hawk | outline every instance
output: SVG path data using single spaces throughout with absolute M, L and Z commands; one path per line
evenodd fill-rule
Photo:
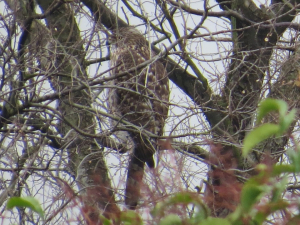
M 158 147 L 157 140 L 145 137 L 142 131 L 147 131 L 158 136 L 162 136 L 165 122 L 168 114 L 169 84 L 167 73 L 162 63 L 156 60 L 141 68 L 137 66 L 155 56 L 148 43 L 140 32 L 132 27 L 123 27 L 114 31 L 111 40 L 112 45 L 111 50 L 111 77 L 125 72 L 125 75 L 115 78 L 113 82 L 116 88 L 110 91 L 109 107 L 115 115 L 119 115 L 122 119 L 131 123 L 135 126 L 128 127 L 131 131 L 127 131 L 134 145 L 128 168 L 125 193 L 125 203 L 129 209 L 135 209 L 137 205 L 140 195 L 140 189 L 143 177 L 145 162 L 150 168 L 154 168 L 154 162 L 153 155 Z

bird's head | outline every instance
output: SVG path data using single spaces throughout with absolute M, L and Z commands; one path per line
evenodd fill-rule
M 122 47 L 129 46 L 133 45 L 138 47 L 147 46 L 147 42 L 144 37 L 136 28 L 132 27 L 121 27 L 115 30 L 114 30 L 110 38 L 109 42 L 116 47 Z

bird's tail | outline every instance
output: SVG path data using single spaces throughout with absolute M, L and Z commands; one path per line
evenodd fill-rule
M 140 197 L 140 191 L 144 173 L 144 170 L 145 162 L 143 162 L 133 155 L 129 164 L 127 177 L 125 193 L 125 203 L 128 208 L 132 210 L 136 208 L 138 201 Z
M 138 203 L 140 197 L 140 193 L 144 172 L 144 170 L 145 162 L 140 159 L 134 155 L 133 154 L 130 162 L 129 162 L 127 178 L 126 184 L 125 195 L 125 203 L 128 208 L 134 211 Z M 154 163 L 153 156 L 146 161 L 147 165 L 151 168 L 155 167 L 154 166 Z

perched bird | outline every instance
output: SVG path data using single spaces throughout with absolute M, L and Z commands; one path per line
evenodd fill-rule
M 111 40 L 111 77 L 129 71 L 125 75 L 117 77 L 113 81 L 116 88 L 110 90 L 109 106 L 111 110 L 115 115 L 119 115 L 122 119 L 131 123 L 135 127 L 126 127 L 131 129 L 131 131 L 127 131 L 134 144 L 133 150 L 129 164 L 126 184 L 125 197 L 125 203 L 129 209 L 135 209 L 138 203 L 140 196 L 140 190 L 144 173 L 145 162 L 152 169 L 155 165 L 153 155 L 157 149 L 157 139 L 144 137 L 143 131 L 148 131 L 157 136 L 162 136 L 165 122 L 168 114 L 169 84 L 167 73 L 162 63 L 156 60 L 141 68 L 137 67 L 142 63 L 154 57 L 155 53 L 151 49 L 144 37 L 139 31 L 132 27 L 123 27 L 114 31 Z

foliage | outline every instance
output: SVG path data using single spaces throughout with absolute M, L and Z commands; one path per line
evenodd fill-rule
M 288 210 L 295 205 L 295 202 L 285 198 L 283 194 L 286 189 L 288 182 L 287 175 L 291 174 L 295 175 L 300 172 L 300 150 L 297 142 L 295 149 L 290 149 L 288 152 L 289 163 L 274 165 L 271 158 L 266 154 L 265 163 L 257 165 L 255 169 L 257 174 L 248 180 L 244 185 L 241 192 L 240 204 L 236 207 L 235 211 L 230 214 L 225 218 L 216 218 L 210 217 L 209 210 L 203 201 L 203 199 L 198 193 L 184 192 L 180 192 L 175 194 L 171 197 L 157 204 L 153 209 L 151 213 L 154 220 L 158 221 L 158 225 L 179 225 L 183 224 L 194 225 L 198 224 L 205 225 L 210 225 L 219 224 L 226 225 L 261 224 L 266 223 L 270 215 L 275 214 L 282 210 L 289 214 L 288 220 L 283 223 L 294 224 L 300 223 L 300 211 L 297 210 L 293 213 Z M 246 155 L 251 146 L 256 146 L 249 143 L 258 144 L 274 135 L 283 134 L 291 123 L 295 118 L 295 109 L 292 109 L 289 113 L 287 105 L 284 101 L 272 99 L 266 99 L 260 105 L 257 115 L 257 124 L 261 123 L 262 119 L 269 113 L 274 111 L 279 114 L 278 124 L 272 124 L 276 132 L 272 132 L 263 125 L 258 128 L 253 129 L 245 138 L 243 152 Z M 37 200 L 31 197 L 11 197 L 7 203 L 7 209 L 9 210 L 15 207 L 27 207 L 36 212 L 44 219 L 44 213 Z M 123 211 L 117 220 L 124 225 L 141 225 L 144 223 L 138 213 L 131 211 Z M 190 217 L 185 216 L 172 213 L 169 213 L 169 209 L 181 206 L 193 208 L 194 214 Z M 101 217 L 102 224 L 111 225 L 113 222 L 104 217 Z
M 44 212 L 39 203 L 35 198 L 31 197 L 27 196 L 29 197 L 13 197 L 9 198 L 7 202 L 6 207 L 7 210 L 11 210 L 15 207 L 22 207 L 29 208 L 40 215 L 44 220 Z
M 179 193 L 175 195 L 167 201 L 156 206 L 152 211 L 152 215 L 162 217 L 159 224 L 163 225 L 176 224 L 194 224 L 209 225 L 218 224 L 231 225 L 254 224 L 263 224 L 268 221 L 269 216 L 283 210 L 290 215 L 288 221 L 281 221 L 281 223 L 290 224 L 298 224 L 300 221 L 300 211 L 296 209 L 294 213 L 289 211 L 295 204 L 300 205 L 297 201 L 284 198 L 284 193 L 288 183 L 287 177 L 290 175 L 296 176 L 300 171 L 300 150 L 296 142 L 296 148 L 288 150 L 288 155 L 289 163 L 277 165 L 273 165 L 271 158 L 267 155 L 264 164 L 260 164 L 256 166 L 257 175 L 249 179 L 244 185 L 241 192 L 241 200 L 235 211 L 223 219 L 210 217 L 206 207 L 199 196 L 189 193 Z M 282 135 L 288 128 L 295 118 L 295 108 L 288 112 L 288 105 L 283 100 L 265 99 L 259 106 L 257 119 L 257 124 L 261 123 L 262 119 L 269 113 L 274 111 L 279 114 L 279 120 L 278 124 L 264 124 L 250 132 L 245 138 L 244 143 L 243 154 L 247 155 L 248 151 L 257 144 L 274 135 Z M 176 204 L 191 205 L 196 208 L 196 212 L 191 219 L 186 218 L 182 219 L 173 214 L 164 215 L 168 207 Z M 269 125 L 275 129 L 271 130 Z
M 295 118 L 296 110 L 292 109 L 289 113 L 288 111 L 288 105 L 285 101 L 281 100 L 273 99 L 265 99 L 260 105 L 258 109 L 257 124 L 261 123 L 264 116 L 273 111 L 277 111 L 279 115 L 279 120 L 278 124 L 266 123 L 258 127 L 253 130 L 245 137 L 243 147 L 243 155 L 246 156 L 252 148 L 261 142 L 273 136 L 274 135 L 279 136 L 283 134 L 289 127 Z
M 250 0 L 208 0 L 202 1 L 180 0 L 96 0 L 61 1 L 45 0 L 1 0 L 0 8 L 0 208 L 3 213 L 0 223 L 33 224 L 108 224 L 122 222 L 128 224 L 202 224 L 274 223 L 297 223 L 300 161 L 298 142 L 300 127 L 295 109 L 300 108 L 300 69 L 299 20 L 300 0 L 270 0 L 266 1 Z M 112 75 L 115 66 L 110 59 L 110 43 L 117 29 L 132 26 L 142 34 L 143 49 L 150 54 L 151 59 L 126 71 L 134 72 L 145 71 L 150 83 L 149 68 L 158 61 L 163 64 L 170 82 L 171 98 L 167 103 L 170 109 L 163 137 L 159 138 L 143 126 L 135 125 L 109 108 L 107 103 L 111 100 L 108 94 L 117 90 L 114 81 L 126 77 L 124 73 Z M 140 135 L 143 140 L 157 141 L 158 146 L 155 156 L 155 169 L 144 168 L 144 176 L 137 172 L 135 177 L 141 179 L 141 195 L 135 211 L 127 211 L 124 205 L 127 174 L 130 155 L 134 144 L 129 137 L 133 133 Z M 141 93 L 123 88 L 146 102 L 155 101 L 156 96 L 145 88 Z M 36 196 L 44 212 L 45 220 L 41 219 L 41 209 L 35 207 L 34 201 L 21 196 Z M 4 210 L 8 201 L 8 208 L 16 206 L 12 211 Z

